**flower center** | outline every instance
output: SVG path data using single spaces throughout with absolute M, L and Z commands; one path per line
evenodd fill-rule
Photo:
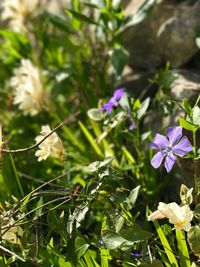
M 185 220 L 181 221 L 180 221 L 176 223 L 176 227 L 178 228 L 182 228 L 184 226 L 185 222 Z
M 172 151 L 173 148 L 170 146 L 166 146 L 164 150 L 164 152 L 168 153 Z

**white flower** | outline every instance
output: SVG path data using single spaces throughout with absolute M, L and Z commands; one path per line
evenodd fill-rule
M 168 204 L 162 203 L 164 202 L 159 202 L 158 209 L 149 216 L 148 217 L 148 221 L 165 218 L 168 218 L 170 223 L 173 224 L 174 224 L 175 229 L 182 229 L 188 232 L 191 226 L 191 223 L 190 223 L 193 217 L 193 213 L 190 209 L 188 205 L 185 205 L 180 207 L 177 203 L 173 202 Z
M 14 71 L 15 76 L 12 77 L 10 81 L 10 85 L 14 90 L 14 104 L 15 104 L 19 105 L 19 109 L 23 111 L 25 115 L 29 114 L 33 116 L 35 115 L 41 110 L 43 97 L 44 97 L 42 84 L 41 81 L 39 71 L 31 62 L 29 59 L 22 59 L 20 67 Z
M 8 24 L 9 28 L 16 32 L 25 33 L 27 32 L 27 24 L 29 19 L 30 21 L 30 17 L 34 17 L 38 12 L 42 2 L 42 4 L 46 3 L 46 0 L 3 0 L 1 6 L 2 11 L 1 13 L 1 17 L 2 21 L 6 21 Z
M 48 137 L 39 145 L 39 149 L 35 154 L 36 157 L 38 157 L 38 161 L 45 160 L 48 158 L 46 157 L 52 156 L 56 158 L 61 160 L 63 158 L 64 150 L 63 144 L 57 133 L 54 132 Z M 50 129 L 49 125 L 45 125 L 47 126 L 42 126 L 41 135 L 40 135 L 35 138 L 36 142 L 37 143 L 38 143 L 47 135 L 52 132 L 51 127 Z

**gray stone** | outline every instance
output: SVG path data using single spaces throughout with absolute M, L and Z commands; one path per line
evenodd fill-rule
M 184 98 L 190 99 L 196 96 L 200 93 L 200 73 L 190 70 L 175 70 L 172 72 L 176 74 L 177 76 L 176 80 L 172 83 L 171 90 L 171 92 L 173 96 L 173 98 L 180 100 Z
M 167 61 L 170 61 L 172 67 L 180 67 L 185 63 L 199 50 L 195 43 L 195 39 L 197 35 L 196 29 L 200 24 L 200 1 L 196 1 L 196 3 L 192 5 L 189 1 L 184 1 L 179 4 L 175 4 L 175 1 L 157 1 L 149 12 L 146 18 L 137 24 L 131 25 L 123 30 L 120 34 L 120 37 L 125 47 L 130 53 L 130 65 L 134 68 L 144 68 L 146 61 L 150 63 L 155 67 L 158 67 Z M 124 14 L 128 16 L 135 13 L 138 8 L 140 1 L 134 0 L 127 5 Z
M 131 97 L 136 98 L 142 98 L 146 92 L 149 86 L 151 86 L 149 83 L 149 79 L 152 78 L 153 78 L 153 73 L 149 72 L 139 71 L 132 70 L 130 67 L 126 66 L 123 71 L 122 75 L 115 86 L 116 88 L 119 87 L 123 87 L 127 90 Z M 114 79 L 110 82 L 112 83 L 116 80 Z
M 189 99 L 190 103 L 195 102 L 200 92 L 200 73 L 194 72 L 195 71 L 181 70 L 174 70 L 173 73 L 177 76 L 176 80 L 172 83 L 170 91 L 171 93 L 171 98 L 174 100 L 180 101 L 184 99 L 184 98 Z M 185 114 L 184 113 L 181 109 L 178 109 L 177 111 L 172 114 L 162 117 L 161 122 L 162 128 L 166 128 L 173 125 L 178 125 L 179 123 L 179 119 L 180 117 L 184 118 Z

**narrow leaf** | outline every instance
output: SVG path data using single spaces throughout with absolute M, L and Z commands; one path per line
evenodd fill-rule
M 181 267 L 190 267 L 191 265 L 189 254 L 187 246 L 184 232 L 181 230 L 176 230 L 176 237 L 178 245 L 178 251 L 180 259 Z
M 78 122 L 81 129 L 84 134 L 93 148 L 97 155 L 101 156 L 102 158 L 104 155 L 100 148 L 97 144 L 95 140 L 88 130 L 87 129 L 80 120 L 79 122 Z
M 65 9 L 65 13 L 68 14 L 72 15 L 73 17 L 80 21 L 85 22 L 91 24 L 97 25 L 99 24 L 90 18 L 82 14 L 70 9 Z
M 162 229 L 157 221 L 155 221 L 157 220 L 153 221 L 155 227 L 162 244 L 167 256 L 169 261 L 171 265 L 175 267 L 179 267 L 175 257 L 171 248 Z

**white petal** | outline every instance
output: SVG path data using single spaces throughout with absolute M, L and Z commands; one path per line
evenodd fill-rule
M 148 221 L 160 219 L 165 218 L 165 216 L 163 216 L 163 214 L 158 210 L 155 211 L 151 214 L 149 215 L 147 219 L 148 219 Z

